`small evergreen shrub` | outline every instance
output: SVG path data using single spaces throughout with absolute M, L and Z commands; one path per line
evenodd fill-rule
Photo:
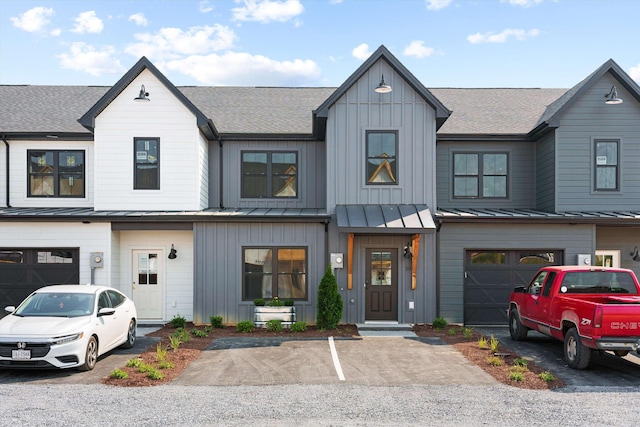
M 115 370 L 111 372 L 110 376 L 112 377 L 110 378 L 121 379 L 127 379 L 129 376 L 126 372 L 120 369 L 115 369 Z
M 282 321 L 277 319 L 273 319 L 266 322 L 266 329 L 270 332 L 279 332 L 283 330 Z
M 224 328 L 223 319 L 223 317 L 221 316 L 210 316 L 210 323 L 213 328 L 220 328 L 218 329 Z
M 306 322 L 300 321 L 293 323 L 290 328 L 291 333 L 298 333 L 306 331 L 307 327 L 307 326 Z
M 186 327 L 186 318 L 177 314 L 172 318 L 171 322 L 171 326 L 177 329 Z
M 440 331 L 438 330 L 443 330 L 448 324 L 448 322 L 442 317 L 438 317 L 433 320 L 433 324 L 432 325 L 435 330 Z
M 343 305 L 342 297 L 338 292 L 337 282 L 335 277 L 329 264 L 321 281 L 318 288 L 317 309 L 317 315 L 316 324 L 319 329 L 337 329 L 339 323 L 342 317 Z
M 238 332 L 249 333 L 254 331 L 255 327 L 254 323 L 248 320 L 244 320 L 246 321 L 242 321 L 237 324 L 236 329 Z

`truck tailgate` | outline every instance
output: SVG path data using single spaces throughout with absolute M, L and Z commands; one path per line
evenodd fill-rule
M 601 304 L 596 310 L 602 310 L 601 336 L 618 337 L 640 336 L 640 302 L 632 303 L 625 303 L 621 302 L 619 297 L 612 296 L 609 303 Z M 632 297 L 625 297 L 630 299 Z

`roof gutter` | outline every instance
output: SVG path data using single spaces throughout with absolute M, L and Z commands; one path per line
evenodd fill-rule
M 6 138 L 6 135 L 2 134 L 2 140 L 4 143 L 6 147 L 6 206 L 7 208 L 11 207 L 10 202 L 10 176 L 9 167 L 10 161 L 9 163 L 10 155 L 10 149 L 9 144 Z

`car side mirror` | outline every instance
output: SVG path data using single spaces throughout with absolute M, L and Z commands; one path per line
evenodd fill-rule
M 525 287 L 523 286 L 519 286 L 514 288 L 513 292 L 518 293 L 525 293 Z
M 7 314 L 11 314 L 15 311 L 16 307 L 14 306 L 6 306 L 5 309 L 4 309 Z
M 98 312 L 98 317 L 112 315 L 114 314 L 116 310 L 114 308 L 108 307 L 107 307 L 100 309 Z

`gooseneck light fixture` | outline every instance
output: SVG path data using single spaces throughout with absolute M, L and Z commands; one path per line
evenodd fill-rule
M 380 93 L 388 93 L 392 91 L 392 87 L 386 84 L 384 79 L 384 75 L 382 75 L 381 80 L 377 87 L 374 90 L 375 92 Z
M 149 97 L 148 99 L 149 94 L 146 90 L 144 85 L 141 85 L 141 88 L 138 97 L 134 98 L 135 101 L 150 101 Z
M 606 104 L 611 105 L 622 104 L 623 100 L 618 97 L 617 91 L 615 86 L 614 84 L 608 94 L 605 95 L 606 100 L 605 101 Z

